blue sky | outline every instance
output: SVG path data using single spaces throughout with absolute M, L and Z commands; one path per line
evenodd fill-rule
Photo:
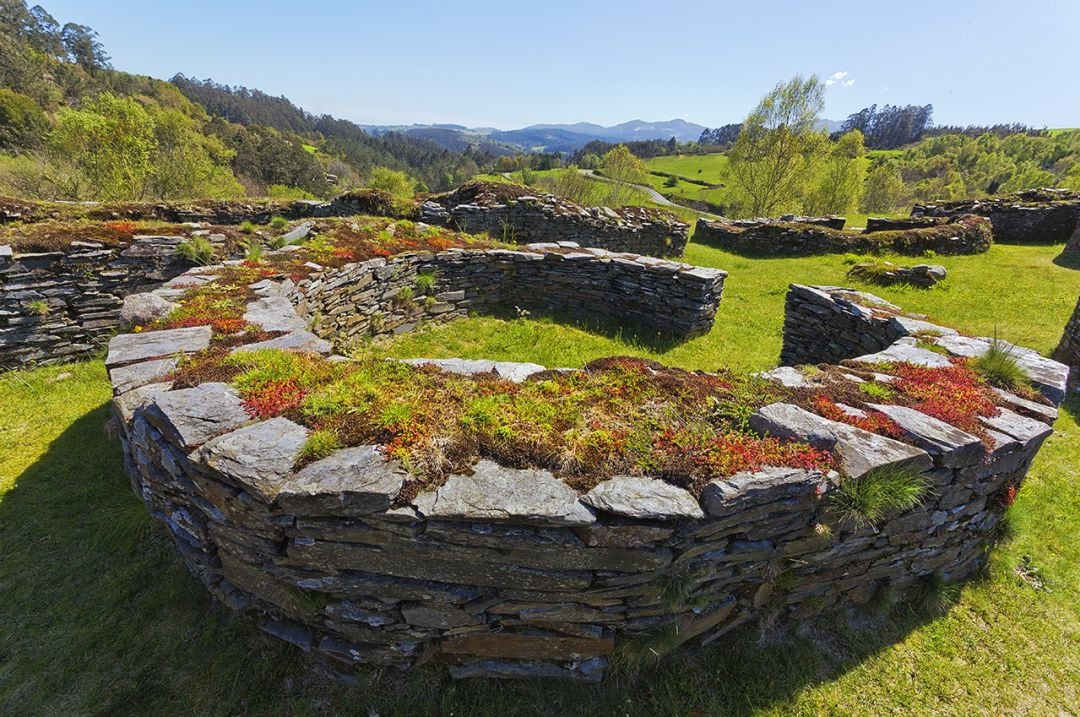
M 651 120 L 682 118 L 710 126 L 739 121 L 771 86 L 798 73 L 835 77 L 828 90 L 825 117 L 838 120 L 869 104 L 934 104 L 937 123 L 1022 122 L 1041 127 L 1080 126 L 1080 50 L 1080 0 L 1025 0 L 853 2 L 754 2 L 558 0 L 322 2 L 245 1 L 39 0 L 62 23 L 73 20 L 97 29 L 117 68 L 166 79 L 177 72 L 284 95 L 309 111 L 329 113 L 363 123 L 451 122 L 508 129 L 535 123 L 590 121 L 608 125 L 637 118 Z

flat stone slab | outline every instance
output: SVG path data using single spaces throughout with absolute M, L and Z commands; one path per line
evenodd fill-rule
M 933 464 L 927 452 L 919 448 L 842 423 L 823 418 L 791 404 L 776 403 L 761 408 L 749 418 L 751 427 L 760 433 L 805 442 L 821 449 L 831 450 L 838 459 L 844 472 L 849 478 L 856 479 L 873 470 L 886 467 L 901 466 L 919 472 L 929 470 Z
M 992 388 L 996 395 L 1014 411 L 1033 418 L 1052 426 L 1058 416 L 1057 408 L 1023 398 L 1004 390 L 997 388 Z
M 1052 428 L 1041 421 L 1021 415 L 1005 408 L 1001 408 L 997 417 L 980 417 L 980 421 L 987 427 L 1011 437 L 1020 442 L 1024 449 L 1029 449 L 1039 444 L 1053 432 Z
M 304 351 L 318 353 L 325 355 L 330 354 L 333 348 L 331 343 L 306 330 L 294 332 L 265 341 L 239 346 L 232 350 L 230 354 L 249 352 L 267 349 L 275 349 L 293 351 Z
M 665 520 L 678 519 L 698 519 L 705 516 L 697 500 L 686 490 L 657 479 L 632 476 L 618 476 L 600 483 L 580 499 L 591 507 L 611 513 L 637 519 Z
M 108 372 L 115 396 L 121 394 L 144 385 L 152 383 L 174 371 L 178 364 L 178 360 L 172 357 L 141 362 L 115 368 Z
M 899 331 L 902 335 L 909 336 L 922 333 L 934 333 L 941 336 L 947 335 L 952 336 L 958 335 L 957 331 L 951 328 L 945 327 L 921 320 L 900 315 L 896 315 L 890 318 L 889 322 L 891 326 Z
M 247 309 L 243 317 L 249 323 L 259 325 L 264 331 L 301 332 L 307 331 L 307 324 L 297 313 L 292 303 L 286 298 L 279 296 L 268 296 L 257 300 L 247 305 Z
M 213 333 L 209 326 L 195 327 L 117 335 L 110 341 L 105 364 L 107 368 L 145 360 L 196 352 L 208 348 Z
M 401 361 L 415 366 L 432 365 L 445 372 L 463 375 L 474 375 L 492 373 L 502 378 L 518 383 L 523 381 L 533 374 L 547 370 L 546 367 L 534 363 L 520 362 L 503 362 L 480 359 L 461 359 L 457 358 L 445 359 L 417 358 L 408 358 Z
M 902 339 L 882 351 L 857 357 L 851 360 L 861 363 L 875 364 L 886 363 L 905 363 L 934 368 L 944 368 L 952 365 L 947 356 L 916 346 L 912 343 L 904 343 L 905 339 Z
M 804 374 L 794 367 L 786 366 L 782 366 L 777 368 L 757 374 L 760 377 L 774 382 L 790 388 L 807 387 L 811 385 L 811 383 Z
M 947 423 L 910 408 L 892 405 L 868 404 L 871 408 L 884 414 L 900 426 L 911 441 L 937 459 L 943 466 L 954 467 L 973 465 L 982 461 L 985 452 L 981 439 L 963 431 Z
M 1033 350 L 1003 341 L 999 341 L 1010 353 L 1032 382 L 1048 400 L 1058 405 L 1065 399 L 1069 370 L 1066 365 L 1045 357 Z M 972 358 L 980 356 L 987 352 L 995 339 L 985 337 L 943 336 L 935 339 L 934 343 L 944 348 L 952 355 Z
M 290 231 L 280 237 L 286 243 L 292 243 L 306 238 L 310 233 L 314 227 L 314 222 L 307 221 L 302 223 Z
M 159 395 L 147 409 L 148 419 L 179 445 L 189 448 L 197 446 L 219 435 L 236 429 L 252 420 L 236 391 L 226 384 L 209 382 L 193 388 L 172 391 Z
M 326 458 L 307 465 L 283 485 L 277 495 L 277 502 L 286 513 L 306 516 L 363 515 L 385 511 L 399 492 L 407 473 L 398 463 L 389 460 L 374 446 L 358 446 L 340 450 Z
M 149 384 L 132 389 L 114 398 L 113 405 L 121 420 L 125 425 L 129 425 L 137 411 L 151 403 L 154 398 L 169 391 L 173 387 L 171 382 Z
M 784 499 L 824 494 L 826 481 L 823 475 L 815 472 L 789 468 L 765 468 L 756 472 L 741 472 L 724 479 L 713 480 L 705 488 L 702 495 L 702 501 L 708 514 L 715 516 L 729 515 L 735 510 Z
M 191 456 L 193 460 L 210 468 L 267 503 L 271 503 L 285 486 L 298 454 L 308 435 L 307 429 L 283 417 L 277 417 L 259 423 L 243 427 L 209 441 Z
M 595 517 L 587 507 L 578 500 L 576 492 L 547 470 L 506 468 L 488 459 L 477 462 L 472 475 L 452 475 L 443 486 L 434 491 L 421 494 L 414 501 L 415 507 L 423 516 L 469 520 L 520 520 L 562 525 L 587 525 L 595 522 Z

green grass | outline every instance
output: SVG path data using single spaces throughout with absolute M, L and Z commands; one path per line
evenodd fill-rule
M 730 178 L 729 169 L 729 158 L 726 154 L 717 153 L 701 155 L 670 155 L 655 157 L 647 160 L 646 164 L 651 171 L 657 171 L 706 182 L 716 185 L 727 182 Z
M 599 325 L 590 331 L 556 322 L 504 321 L 480 316 L 402 336 L 382 349 L 389 355 L 406 356 L 485 358 L 535 362 L 550 366 L 580 366 L 592 359 L 616 353 L 653 358 L 675 366 L 710 369 L 724 366 L 759 371 L 775 365 L 779 357 L 785 293 L 790 282 L 850 286 L 865 290 L 966 333 L 1001 338 L 1047 354 L 1055 348 L 1080 292 L 1080 272 L 1054 263 L 1061 246 L 995 245 L 984 255 L 933 258 L 949 270 L 949 281 L 929 291 L 907 286 L 880 287 L 847 277 L 843 256 L 764 259 L 742 257 L 691 242 L 685 260 L 693 264 L 722 268 L 730 272 L 712 333 L 676 346 L 658 340 L 654 332 L 621 330 Z M 911 259 L 893 258 L 894 263 L 911 263 Z
M 106 434 L 109 393 L 101 360 L 0 375 L 0 714 L 351 714 L 408 715 L 823 714 L 868 715 L 1066 714 L 1080 712 L 1080 543 L 1074 535 L 1080 512 L 1078 399 L 1069 402 L 1008 515 L 1012 537 L 992 553 L 989 577 L 966 585 L 954 606 L 939 618 L 915 614 L 901 605 L 888 622 L 871 618 L 822 624 L 815 632 L 759 644 L 755 630 L 741 630 L 697 654 L 676 653 L 638 676 L 595 687 L 558 683 L 451 681 L 435 666 L 406 674 L 368 668 L 351 687 L 327 677 L 302 652 L 260 633 L 250 621 L 218 609 L 199 582 L 185 572 L 160 522 L 150 524 L 124 473 L 117 442 Z M 642 353 L 682 366 L 766 368 L 777 358 L 784 292 L 788 281 L 844 283 L 842 257 L 748 260 L 693 244 L 687 259 L 732 271 L 716 328 L 709 336 L 676 347 L 658 346 L 631 332 L 589 331 L 548 322 L 470 319 L 383 347 L 388 352 L 486 356 L 571 366 L 608 353 Z M 994 335 L 1047 352 L 1052 348 L 1080 290 L 1080 272 L 1052 264 L 1059 247 L 997 246 L 983 256 L 941 258 L 951 273 L 948 290 L 929 292 L 891 288 L 874 292 L 971 333 Z

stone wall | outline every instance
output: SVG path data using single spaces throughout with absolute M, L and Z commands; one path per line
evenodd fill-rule
M 499 250 L 474 251 L 454 250 L 437 254 L 415 254 L 389 260 L 377 259 L 317 273 L 297 286 L 293 296 L 304 314 L 314 320 L 316 332 L 329 339 L 401 333 L 424 321 L 445 321 L 475 312 L 526 310 L 533 312 L 569 314 L 586 318 L 608 318 L 640 325 L 682 340 L 711 331 L 727 272 L 653 258 L 580 247 L 566 242 L 562 244 L 531 244 L 519 251 Z M 433 279 L 429 290 L 419 277 L 426 274 Z
M 867 602 L 884 590 L 903 597 L 927 582 L 960 580 L 980 570 L 1006 502 L 1002 497 L 1019 483 L 1050 429 L 1057 409 L 1004 394 L 1010 407 L 985 421 L 989 443 L 910 409 L 882 407 L 904 430 L 903 440 L 890 440 L 780 402 L 763 407 L 750 420 L 756 430 L 783 438 L 797 438 L 833 452 L 843 475 L 773 468 L 712 482 L 699 498 L 672 484 L 650 478 L 615 477 L 580 495 L 546 470 L 507 467 L 485 460 L 433 490 L 400 502 L 404 470 L 371 445 L 343 449 L 297 470 L 294 465 L 308 430 L 283 417 L 254 421 L 230 386 L 212 383 L 174 390 L 166 379 L 178 355 L 201 350 L 211 341 L 209 327 L 117 336 L 107 358 L 126 465 L 135 491 L 169 530 L 186 565 L 225 605 L 256 618 L 265 631 L 346 669 L 363 662 L 405 668 L 435 660 L 446 663 L 453 677 L 562 677 L 596 682 L 619 656 L 662 654 L 684 643 L 706 644 L 749 621 L 794 621 Z M 842 480 L 857 480 L 890 465 L 921 473 L 934 490 L 919 509 L 891 513 L 874 526 L 851 522 L 837 513 L 832 499 Z M 445 361 L 436 364 L 460 372 L 495 370 L 511 380 L 525 380 L 541 366 Z M 266 281 L 249 311 L 254 317 L 290 290 Z M 888 348 L 942 357 L 902 341 Z M 956 336 L 950 351 L 971 350 Z M 274 322 L 297 321 L 277 312 Z
M 138 236 L 128 245 L 113 248 L 94 242 L 74 242 L 63 251 L 39 253 L 17 253 L 7 246 L 0 246 L 0 369 L 45 364 L 87 356 L 95 351 L 118 327 L 123 297 L 169 279 L 183 272 L 188 266 L 175 256 L 175 247 L 184 237 L 158 236 Z
M 584 207 L 564 198 L 515 186 L 479 182 L 468 184 L 456 191 L 430 198 L 420 208 L 419 221 L 431 224 L 450 226 L 460 231 L 471 233 L 487 232 L 493 238 L 511 243 L 557 242 L 568 241 L 584 246 L 658 257 L 677 257 L 683 254 L 689 235 L 689 226 L 669 212 L 641 207 Z
M 1006 196 L 919 205 L 912 208 L 912 217 L 955 217 L 965 214 L 973 214 L 986 217 L 992 222 L 995 241 L 1006 243 L 1038 243 L 1045 244 L 1066 242 L 1080 230 L 1080 192 L 1051 189 L 1037 189 Z
M 1079 297 L 1076 306 L 1072 315 L 1065 328 L 1060 342 L 1054 354 L 1056 359 L 1072 368 L 1072 380 L 1074 384 L 1080 381 L 1080 299 Z
M 925 316 L 905 313 L 900 308 L 875 295 L 846 288 L 791 284 L 786 299 L 781 366 L 817 363 L 834 363 L 870 354 L 882 356 L 882 360 L 906 361 L 905 356 L 926 359 L 926 349 L 911 349 L 920 340 L 935 344 L 951 354 L 971 357 L 983 354 L 995 340 L 988 337 L 967 337 L 950 328 L 929 322 Z M 1050 400 L 1057 404 L 1064 400 L 1069 367 L 1029 349 L 1002 342 L 1028 375 L 1032 383 Z
M 992 240 L 990 221 L 966 214 L 951 221 L 930 226 L 893 230 L 842 231 L 820 225 L 761 220 L 745 222 L 699 218 L 694 236 L 695 241 L 736 253 L 754 256 L 799 256 L 849 252 L 860 253 L 889 252 L 908 255 L 921 255 L 927 251 L 943 254 L 972 254 L 987 251 Z

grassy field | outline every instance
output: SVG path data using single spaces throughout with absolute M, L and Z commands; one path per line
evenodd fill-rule
M 745 630 L 697 654 L 673 656 L 634 681 L 617 679 L 597 688 L 557 683 L 452 682 L 435 666 L 404 674 L 371 668 L 350 686 L 328 677 L 299 651 L 263 635 L 249 621 L 229 615 L 184 570 L 160 524 L 151 521 L 127 484 L 117 443 L 105 433 L 109 394 L 101 361 L 0 374 L 0 667 L 0 714 L 180 714 L 559 715 L 884 714 L 1076 714 L 1080 709 L 1080 543 L 1074 534 L 1079 515 L 1080 401 L 1069 402 L 1008 515 L 1013 535 L 993 551 L 989 575 L 966 586 L 952 610 L 936 618 L 901 609 L 888 621 L 861 616 L 825 622 L 783 639 Z M 650 355 L 681 366 L 763 368 L 773 365 L 779 352 L 784 290 L 789 282 L 845 283 L 842 258 L 746 259 L 692 244 L 687 260 L 732 271 L 713 333 L 682 345 L 668 347 L 651 336 L 596 327 L 591 331 L 550 321 L 470 319 L 375 346 L 386 354 L 485 356 L 571 366 L 611 353 Z M 1060 247 L 997 246 L 983 256 L 942 258 L 951 275 L 947 283 L 932 290 L 892 289 L 876 293 L 968 332 L 997 334 L 1046 352 L 1053 347 L 1080 290 L 1080 270 L 1052 262 Z

